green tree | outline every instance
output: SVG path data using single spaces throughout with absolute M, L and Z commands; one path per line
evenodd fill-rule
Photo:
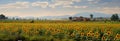
M 4 16 L 6 15 L 1 14 L 0 17 L 0 19 L 6 19 L 8 18 Z
M 114 21 L 118 21 L 119 19 L 119 18 L 118 14 L 114 14 L 111 16 L 111 20 Z
M 69 17 L 69 20 L 72 20 L 72 17 Z
M 90 14 L 90 18 L 93 19 L 93 14 Z
M 118 20 L 119 20 L 119 18 L 118 14 L 115 14 L 115 19 Z

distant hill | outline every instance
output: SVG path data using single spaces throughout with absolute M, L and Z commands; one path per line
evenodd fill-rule
M 113 14 L 108 14 L 95 12 L 93 13 L 87 12 L 83 12 L 85 13 L 78 13 L 72 16 L 79 16 L 90 17 L 90 14 L 93 14 L 95 18 L 96 17 L 111 17 L 112 15 Z M 120 14 L 118 14 L 119 15 L 120 17 Z
M 80 13 L 73 15 L 75 16 L 79 16 L 90 17 L 90 14 L 93 14 L 95 18 L 96 17 L 111 17 L 112 14 L 108 14 L 102 13 L 95 13 L 83 12 L 85 13 Z
M 96 17 L 107 17 L 107 18 L 112 16 L 112 14 L 99 13 L 97 12 L 92 13 L 88 12 L 83 12 L 85 13 L 78 13 L 74 15 L 72 15 L 72 17 L 77 17 L 81 16 L 86 17 L 90 17 L 90 14 L 93 14 L 95 18 Z M 59 19 L 66 18 L 70 17 L 70 15 L 65 15 L 63 16 L 48 16 L 40 17 L 44 19 L 44 18 L 49 19 Z M 120 17 L 120 14 L 118 14 L 119 15 Z
M 96 12 L 92 13 L 88 12 L 83 12 L 85 13 L 78 13 L 74 15 L 72 15 L 72 17 L 77 17 L 81 16 L 86 17 L 90 17 L 90 14 L 93 14 L 95 18 L 96 17 L 111 17 L 113 15 L 111 14 L 100 13 Z M 64 15 L 62 16 L 49 16 L 37 17 L 27 16 L 23 18 L 28 19 L 37 19 L 35 18 L 44 19 L 57 20 L 65 19 L 69 19 L 67 18 L 71 16 L 70 15 Z M 21 18 L 17 16 L 16 16 L 15 18 Z M 118 14 L 119 16 L 120 18 L 120 14 Z
M 69 15 L 65 15 L 63 16 L 49 16 L 39 17 L 42 19 L 50 19 L 54 20 L 57 19 L 57 20 L 61 19 L 65 19 L 71 16 Z

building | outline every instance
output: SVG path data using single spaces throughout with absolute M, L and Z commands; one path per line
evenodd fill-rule
M 72 17 L 72 21 L 90 21 L 90 18 L 88 18 L 80 16 L 81 17 Z
M 103 17 L 97 17 L 93 19 L 95 20 L 93 21 L 103 21 L 110 20 L 112 19 L 105 17 L 107 18 Z

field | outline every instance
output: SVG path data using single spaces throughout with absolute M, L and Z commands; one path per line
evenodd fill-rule
M 0 21 L 0 41 L 15 41 L 19 40 L 26 41 L 120 41 L 120 22 L 105 22 L 107 23 L 103 22 L 80 22 L 64 21 L 36 21 L 33 23 L 29 23 L 31 22 L 27 20 L 23 21 L 24 20 L 19 21 L 15 21 L 9 20 L 11 21 Z

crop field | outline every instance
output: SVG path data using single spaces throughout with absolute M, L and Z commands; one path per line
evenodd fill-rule
M 19 21 L 21 22 L 15 21 L 3 21 L 1 22 L 0 23 L 0 41 L 19 41 L 17 40 L 22 41 L 120 41 L 120 23 L 118 22 L 105 22 L 107 23 L 101 22 L 79 22 L 63 21 L 35 21 L 34 23 L 30 23 L 27 21 L 23 22 L 25 21 Z

